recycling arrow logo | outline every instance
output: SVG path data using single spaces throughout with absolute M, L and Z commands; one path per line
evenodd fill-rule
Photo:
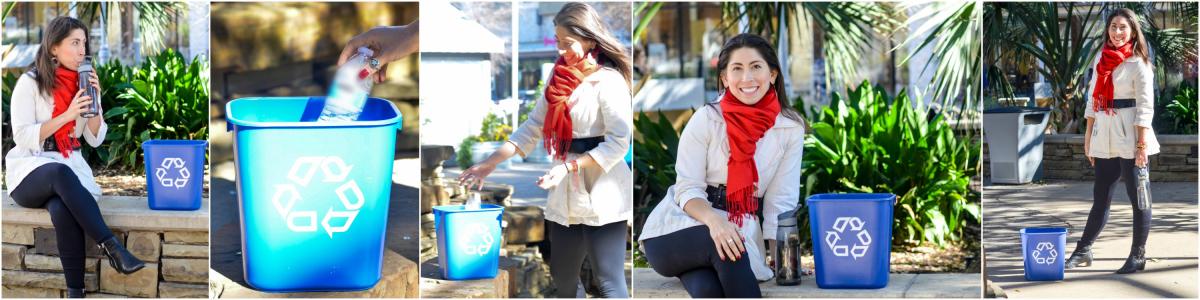
M 185 162 L 182 158 L 174 157 L 169 157 L 162 160 L 159 166 L 155 168 L 155 177 L 161 186 L 168 187 L 172 187 L 179 189 L 186 186 L 190 178 L 190 173 L 185 166 Z
M 856 217 L 840 217 L 835 220 L 831 230 L 826 231 L 825 241 L 832 251 L 835 256 L 842 257 L 850 256 L 855 260 L 864 256 L 869 248 L 872 241 L 870 234 L 865 228 L 865 222 Z M 843 234 L 851 234 L 857 241 L 849 241 L 850 245 L 845 245 L 840 243 L 845 242 L 842 237 Z
M 354 165 L 347 165 L 340 157 L 334 156 L 326 157 L 300 157 L 292 165 L 287 175 L 288 183 L 275 185 L 272 202 L 276 210 L 285 221 L 288 229 L 294 232 L 315 232 L 321 227 L 332 239 L 335 233 L 345 232 L 349 230 L 359 211 L 365 203 L 365 197 L 355 180 L 348 179 Z M 322 212 L 318 210 L 297 211 L 293 209 L 297 203 L 305 200 L 299 191 L 298 187 L 308 187 L 319 171 L 322 176 L 321 185 L 338 186 L 332 190 L 339 200 L 340 207 L 331 206 L 323 212 L 324 218 L 319 218 Z M 335 219 L 345 219 L 344 223 L 339 226 L 333 226 Z M 310 197 L 315 193 L 309 192 Z
M 1031 255 L 1034 260 L 1036 264 L 1053 264 L 1058 257 L 1058 252 L 1055 248 L 1053 244 L 1049 242 L 1039 242 L 1036 246 Z
M 489 226 L 479 223 L 471 225 L 470 229 L 467 232 L 469 237 L 460 241 L 463 248 L 464 253 L 471 255 L 484 256 L 490 252 L 495 242 L 495 239 Z

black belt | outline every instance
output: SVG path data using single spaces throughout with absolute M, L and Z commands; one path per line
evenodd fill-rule
M 596 137 L 580 138 L 576 138 L 572 139 L 568 149 L 568 153 L 583 154 L 595 148 L 604 141 L 604 136 L 598 136 Z
M 1130 108 L 1135 107 L 1136 101 L 1135 103 L 1135 99 L 1114 99 L 1113 102 L 1113 109 Z
M 59 150 L 57 143 L 52 135 L 51 137 L 44 140 L 43 145 L 43 151 L 48 152 L 58 152 Z M 70 150 L 78 150 L 81 146 L 76 146 Z M 79 139 L 71 139 L 77 141 Z M 77 142 L 76 145 L 80 145 Z
M 713 208 L 727 211 L 727 202 L 726 185 L 722 185 L 716 186 L 707 186 L 706 191 L 708 195 L 707 199 L 711 204 Z M 761 197 L 755 197 L 755 200 L 761 203 L 762 199 Z M 759 215 L 759 210 L 754 213 Z M 759 205 L 759 209 L 761 209 L 762 205 Z

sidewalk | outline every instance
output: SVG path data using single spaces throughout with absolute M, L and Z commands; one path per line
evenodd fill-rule
M 976 273 L 894 274 L 889 274 L 889 284 L 883 289 L 821 289 L 817 287 L 813 276 L 803 276 L 799 286 L 780 286 L 771 281 L 759 284 L 764 298 L 979 298 L 981 294 L 980 284 L 980 275 Z M 633 271 L 634 281 L 634 298 L 689 298 L 678 278 L 663 277 L 649 268 L 637 268 Z
M 1197 297 L 1197 247 L 1198 243 L 1197 210 L 1197 183 L 1152 183 L 1153 219 L 1147 247 L 1148 262 L 1144 271 L 1128 275 L 1119 275 L 1112 273 L 1123 264 L 1130 248 L 1132 226 L 1131 204 L 1124 192 L 1122 183 L 1112 202 L 1109 221 L 1093 247 L 1095 257 L 1094 266 L 1066 271 L 1066 280 L 1059 282 L 1025 282 L 1020 244 L 1019 229 L 1027 227 L 1055 226 L 1068 228 L 1067 248 L 1062 253 L 1069 255 L 1082 234 L 1092 202 L 1092 182 L 1074 181 L 1052 181 L 1042 184 L 1014 185 L 985 185 L 983 204 L 984 224 L 985 274 L 991 285 L 999 288 L 997 296 L 1018 297 L 1075 297 L 1079 298 L 1122 297 Z

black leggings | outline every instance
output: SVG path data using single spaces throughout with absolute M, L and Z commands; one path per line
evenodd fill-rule
M 549 265 L 552 278 L 557 290 L 556 298 L 575 298 L 579 289 L 580 273 L 586 256 L 590 256 L 591 267 L 600 283 L 600 296 L 604 298 L 629 298 L 624 269 L 626 261 L 626 242 L 628 227 L 625 220 L 600 226 L 575 225 L 565 226 L 552 222 L 547 222 L 549 237 L 552 244 Z
M 33 170 L 11 193 L 12 198 L 18 205 L 28 208 L 47 208 L 55 229 L 59 254 L 66 279 L 67 288 L 85 289 L 84 281 L 85 251 L 85 233 L 96 241 L 104 241 L 114 236 L 102 217 L 96 201 L 92 195 L 81 183 L 73 171 L 62 163 L 48 163 Z
M 1096 158 L 1095 163 L 1095 169 L 1094 202 L 1088 217 L 1083 236 L 1076 247 L 1080 247 L 1092 245 L 1106 224 L 1108 219 L 1111 201 L 1118 179 L 1124 178 L 1126 192 L 1133 208 L 1133 239 L 1132 248 L 1140 248 L 1144 247 L 1149 233 L 1151 216 L 1150 202 L 1143 208 L 1137 205 L 1137 169 L 1133 159 L 1114 158 L 1104 159 Z
M 761 292 L 750 265 L 749 258 L 745 256 L 735 261 L 726 261 L 721 259 L 716 250 L 707 226 L 700 225 L 691 227 L 662 236 L 647 239 L 643 241 L 646 258 L 654 270 L 661 275 L 671 277 L 678 277 L 691 298 L 761 298 Z

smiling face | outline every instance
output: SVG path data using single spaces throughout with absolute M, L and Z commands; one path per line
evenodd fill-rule
M 763 98 L 778 75 L 776 71 L 772 70 L 759 52 L 749 46 L 731 51 L 729 61 L 721 75 L 725 90 L 731 93 L 741 102 L 748 105 L 754 105 Z
M 87 53 L 86 42 L 87 44 L 87 37 L 83 29 L 73 29 L 67 37 L 51 48 L 51 54 L 56 58 L 60 65 L 72 70 L 76 70 L 83 61 Z
M 1130 41 L 1135 37 L 1129 20 L 1123 16 L 1117 16 L 1112 19 L 1107 28 L 1107 32 L 1110 44 L 1115 47 L 1121 47 Z
M 583 58 L 585 54 L 594 47 L 594 43 L 584 38 L 574 34 L 564 26 L 556 26 L 556 45 L 559 55 L 565 58 L 568 63 L 576 62 Z

